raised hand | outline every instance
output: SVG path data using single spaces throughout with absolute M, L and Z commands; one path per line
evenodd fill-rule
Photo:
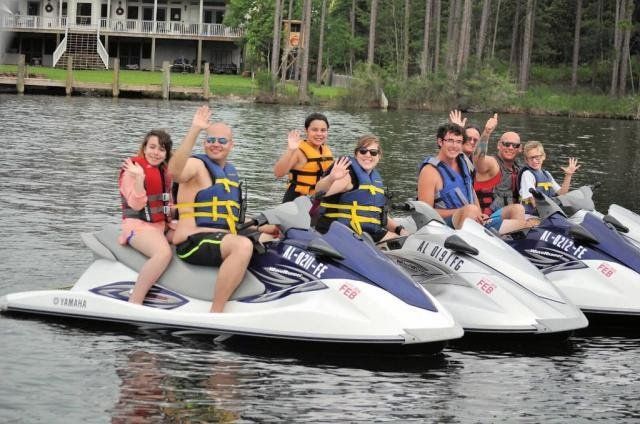
M 296 150 L 298 149 L 301 142 L 301 138 L 300 134 L 301 134 L 299 130 L 291 130 L 290 132 L 289 130 L 287 141 L 288 139 L 288 149 L 291 150 Z
M 330 178 L 334 181 L 344 178 L 349 172 L 349 167 L 351 166 L 351 162 L 349 158 L 344 156 L 335 161 L 330 173 Z
M 498 115 L 496 112 L 492 117 L 488 119 L 485 125 L 483 133 L 490 134 L 494 131 L 498 124 Z
M 456 124 L 464 128 L 466 123 L 467 119 L 462 117 L 462 112 L 459 110 L 454 110 L 449 113 L 449 120 L 452 124 Z
M 209 107 L 207 105 L 203 105 L 198 108 L 195 113 L 192 122 L 192 126 L 197 128 L 201 130 L 204 130 L 209 127 L 210 123 L 211 112 Z
M 561 167 L 561 168 L 564 172 L 567 175 L 572 175 L 579 169 L 581 165 L 578 165 L 578 161 L 577 158 L 570 157 L 568 161 L 568 165 L 565 167 Z
M 122 167 L 125 173 L 126 173 L 136 178 L 144 178 L 144 171 L 142 167 L 138 164 L 134 162 L 129 158 L 127 158 L 124 162 Z

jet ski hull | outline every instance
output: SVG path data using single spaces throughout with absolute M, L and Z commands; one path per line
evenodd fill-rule
M 390 250 L 386 254 L 401 266 L 448 310 L 467 333 L 478 333 L 499 336 L 561 334 L 566 337 L 574 330 L 586 327 L 588 322 L 584 314 L 561 293 L 532 265 L 499 238 L 489 233 L 481 226 L 471 221 L 466 222 L 461 230 L 454 230 L 436 221 L 431 221 L 402 242 L 388 243 Z M 447 241 L 454 235 L 460 238 L 472 248 L 476 248 L 476 254 L 457 250 L 453 247 L 446 247 Z M 406 219 L 402 222 L 408 228 L 415 228 L 420 220 Z M 415 208 L 419 209 L 425 207 L 416 202 Z

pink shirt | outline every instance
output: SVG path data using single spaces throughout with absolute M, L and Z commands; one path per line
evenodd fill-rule
M 164 234 L 167 224 L 164 222 L 149 222 L 135 218 L 123 218 L 120 235 L 118 241 L 121 245 L 126 245 L 129 237 L 144 231 L 158 231 Z M 135 177 L 123 172 L 120 182 L 120 192 L 124 197 L 128 205 L 132 208 L 136 210 L 142 209 L 147 204 L 147 197 L 146 192 L 137 193 L 135 189 Z

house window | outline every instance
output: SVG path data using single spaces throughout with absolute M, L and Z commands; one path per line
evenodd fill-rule
M 27 15 L 32 16 L 38 16 L 39 14 L 39 9 L 40 3 L 38 2 L 31 2 L 31 1 L 27 3 Z
M 152 21 L 153 19 L 153 8 L 145 7 L 143 9 L 143 20 L 146 21 Z
M 91 23 L 92 7 L 92 3 L 77 3 L 76 23 L 79 25 L 90 25 Z
M 173 6 L 170 10 L 170 17 L 171 21 L 180 21 L 181 19 L 181 8 L 173 8 Z
M 128 6 L 127 9 L 127 19 L 137 20 L 138 19 L 139 7 L 137 6 Z
M 101 7 L 101 18 L 106 18 L 108 17 L 107 8 L 107 4 L 102 4 Z
M 215 23 L 220 24 L 222 24 L 224 19 L 224 12 L 222 11 L 217 11 L 216 14 L 216 18 Z
M 167 20 L 166 17 L 166 8 L 158 8 L 157 11 L 156 20 L 159 21 L 163 22 Z

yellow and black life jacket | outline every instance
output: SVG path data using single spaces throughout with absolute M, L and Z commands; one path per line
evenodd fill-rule
M 299 147 L 305 156 L 307 160 L 306 164 L 300 169 L 291 169 L 289 176 L 289 189 L 292 185 L 295 192 L 301 195 L 315 194 L 315 186 L 318 181 L 326 170 L 333 164 L 333 156 L 329 147 L 325 144 L 321 145 L 319 150 L 306 140 L 303 140 Z

